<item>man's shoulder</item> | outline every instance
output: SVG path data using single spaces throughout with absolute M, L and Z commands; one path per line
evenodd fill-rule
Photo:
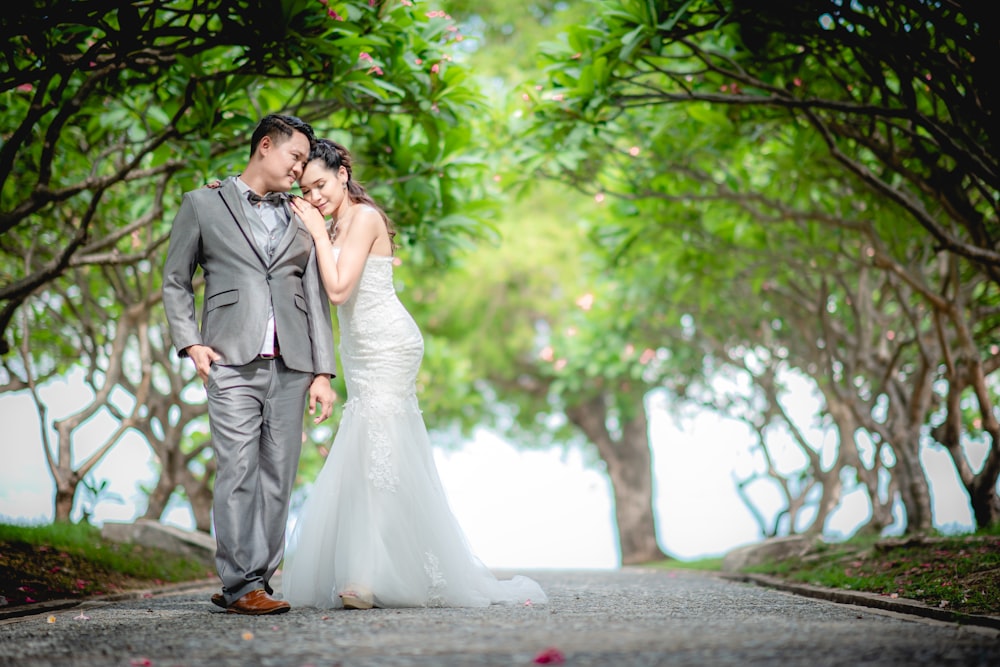
M 207 184 L 184 193 L 184 196 L 195 201 L 200 201 L 208 199 L 217 198 L 222 190 L 226 187 L 226 181 L 222 181 L 217 187 L 210 187 Z
M 197 204 L 205 201 L 216 200 L 222 191 L 233 186 L 229 178 L 218 181 L 210 181 L 205 185 L 188 191 L 184 193 L 184 197 L 190 199 Z

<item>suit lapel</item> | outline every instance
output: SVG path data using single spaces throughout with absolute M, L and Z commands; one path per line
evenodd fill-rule
M 232 180 L 226 180 L 218 190 L 219 194 L 247 243 L 262 264 L 266 267 L 268 263 L 256 242 L 243 208 L 239 189 Z

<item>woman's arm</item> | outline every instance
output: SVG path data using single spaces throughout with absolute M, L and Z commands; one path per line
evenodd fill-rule
M 296 197 L 292 204 L 296 212 L 300 216 L 313 237 L 316 248 L 317 263 L 322 284 L 331 303 L 338 305 L 343 303 L 351 296 L 359 281 L 368 256 L 377 237 L 380 226 L 384 227 L 380 216 L 373 210 L 366 207 L 358 211 L 344 235 L 344 239 L 338 259 L 333 256 L 332 247 L 322 214 L 309 203 Z

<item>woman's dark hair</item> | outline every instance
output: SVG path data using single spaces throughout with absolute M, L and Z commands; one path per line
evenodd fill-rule
M 270 136 L 272 141 L 277 144 L 291 137 L 297 131 L 305 135 L 308 139 L 311 149 L 315 146 L 316 140 L 313 129 L 309 124 L 294 116 L 275 114 L 269 114 L 259 122 L 251 138 L 250 152 L 251 158 L 255 152 L 260 142 L 264 136 Z
M 362 203 L 372 207 L 379 213 L 385 223 L 393 253 L 398 247 L 394 239 L 396 232 L 392 223 L 382 208 L 373 200 L 364 187 L 353 178 L 351 155 L 345 147 L 338 143 L 328 139 L 317 139 L 311 151 L 308 161 L 321 160 L 332 172 L 337 173 L 341 166 L 345 168 L 348 177 L 346 183 L 348 195 L 352 203 Z M 335 225 L 331 232 L 331 239 L 335 238 L 337 232 Z

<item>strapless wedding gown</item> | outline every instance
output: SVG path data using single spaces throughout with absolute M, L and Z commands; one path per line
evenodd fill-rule
M 281 578 L 283 597 L 294 606 L 338 608 L 343 606 L 338 594 L 347 590 L 370 591 L 377 607 L 471 607 L 502 603 L 546 603 L 546 595 L 536 582 L 522 575 L 500 581 L 473 553 L 449 506 L 434 463 L 430 441 L 416 398 L 416 378 L 424 352 L 420 329 L 394 293 L 392 257 L 369 256 L 355 294 L 338 308 L 341 362 L 348 394 L 342 419 L 325 464 L 316 479 L 292 529 Z

